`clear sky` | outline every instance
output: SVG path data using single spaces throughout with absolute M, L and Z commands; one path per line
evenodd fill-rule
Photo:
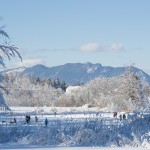
M 150 74 L 150 59 L 149 61 L 150 53 L 150 0 L 0 0 L 0 14 L 1 18 L 0 25 L 6 25 L 5 29 L 11 37 L 11 43 L 18 46 L 23 59 L 23 65 L 28 66 L 40 63 L 50 67 L 53 66 L 62 65 L 66 63 L 74 63 L 78 62 L 83 63 L 89 62 L 94 63 L 100 63 L 104 66 L 120 67 L 134 64 L 136 66 Z M 13 68 L 15 64 L 20 65 L 19 59 L 9 61 L 8 66 Z

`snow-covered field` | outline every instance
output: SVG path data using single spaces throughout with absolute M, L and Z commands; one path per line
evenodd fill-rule
M 115 147 L 55 147 L 43 146 L 45 147 L 39 146 L 40 147 L 35 146 L 31 146 L 17 145 L 11 145 L 7 144 L 9 145 L 5 146 L 0 145 L 0 149 L 8 150 L 12 149 L 10 150 L 25 150 L 29 149 L 34 150 L 148 150 L 148 148 L 138 148 L 128 147 L 124 148 L 126 147 L 121 148 Z
M 53 150 L 62 149 L 75 150 L 79 149 L 84 150 L 84 149 L 101 150 L 107 150 L 105 149 L 114 150 L 131 150 L 137 149 L 142 150 L 150 147 L 150 114 L 126 114 L 123 112 L 118 112 L 117 117 L 113 117 L 113 112 L 103 112 L 98 109 L 100 108 L 91 108 L 83 107 L 77 108 L 55 107 L 41 107 L 43 108 L 35 107 L 11 107 L 12 112 L 0 113 L 0 149 L 33 149 L 37 150 L 44 149 L 48 150 L 49 149 Z M 29 124 L 26 123 L 26 116 L 31 116 L 31 120 Z M 127 118 L 121 121 L 119 116 L 125 114 Z M 45 118 L 47 118 L 49 122 L 48 126 L 46 128 L 44 122 Z M 15 117 L 18 123 L 16 124 L 11 123 Z M 38 122 L 35 121 L 35 116 L 39 117 L 38 118 Z

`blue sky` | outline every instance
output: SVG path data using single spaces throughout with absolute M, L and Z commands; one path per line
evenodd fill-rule
M 11 43 L 18 46 L 23 59 L 23 63 L 20 63 L 19 59 L 12 60 L 6 65 L 9 67 L 15 67 L 15 65 L 20 65 L 31 66 L 35 64 L 41 63 L 49 67 L 53 66 L 62 65 L 66 63 L 74 63 L 78 62 L 83 63 L 89 62 L 94 63 L 100 63 L 105 66 L 111 66 L 118 67 L 130 65 L 134 65 L 142 69 L 148 73 L 150 73 L 150 63 L 149 59 L 150 55 L 150 16 L 150 0 L 81 0 L 10 0 L 0 0 L 1 7 L 0 12 L 1 20 L 0 25 L 6 25 L 5 29 L 11 37 Z

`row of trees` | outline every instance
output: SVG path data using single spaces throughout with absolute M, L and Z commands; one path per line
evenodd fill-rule
M 48 79 L 48 80 L 43 78 L 39 78 L 35 79 L 32 77 L 32 81 L 35 81 L 36 84 L 36 82 L 42 84 L 46 84 L 44 83 L 48 84 L 56 89 L 60 89 L 59 88 L 63 90 L 65 92 L 68 86 L 68 85 L 65 81 L 61 81 L 59 78 L 53 79 Z
M 120 76 L 116 77 L 108 78 L 97 78 L 93 80 L 89 83 L 75 90 L 68 94 L 64 94 L 59 100 L 58 102 L 58 106 L 82 106 L 86 104 L 87 104 L 92 107 L 98 106 L 99 107 L 103 109 L 106 108 L 107 110 L 118 111 L 137 111 L 146 109 L 150 109 L 147 107 L 150 107 L 150 103 L 148 97 L 149 85 L 141 80 L 137 73 L 132 72 L 131 68 L 127 68 L 126 72 Z
M 42 79 L 37 79 L 29 77 L 28 75 L 10 74 L 5 77 L 5 82 L 3 82 L 3 86 L 7 87 L 9 91 L 9 95 L 5 94 L 5 98 L 7 102 L 10 106 L 61 106 L 68 107 L 73 106 L 77 107 L 82 106 L 86 104 L 90 107 L 98 107 L 102 109 L 106 108 L 113 111 L 137 111 L 150 108 L 150 103 L 148 98 L 150 89 L 149 85 L 142 80 L 141 80 L 139 76 L 130 69 L 132 68 L 127 68 L 126 72 L 120 76 L 109 78 L 97 78 L 86 84 L 78 87 L 73 90 L 69 92 L 65 92 L 60 88 L 55 88 L 50 84 L 50 80 Z
M 42 79 L 38 80 L 27 75 L 13 74 L 7 74 L 7 77 L 5 74 L 5 80 L 3 80 L 3 86 L 6 87 L 9 92 L 9 94 L 4 94 L 5 99 L 9 106 L 42 106 L 53 106 L 58 100 L 58 99 L 63 92 L 64 91 L 60 88 L 57 88 L 57 89 L 51 86 L 47 80 Z

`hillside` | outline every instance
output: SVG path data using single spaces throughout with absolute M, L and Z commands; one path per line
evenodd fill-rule
M 100 77 L 111 77 L 119 75 L 123 73 L 126 69 L 126 67 L 120 67 L 102 66 L 102 65 L 98 63 L 94 64 L 88 62 L 86 63 L 68 63 L 63 65 L 52 67 L 47 67 L 43 65 L 40 64 L 35 66 L 24 69 L 23 73 L 27 73 L 32 75 L 35 77 L 54 78 L 52 79 L 58 78 L 70 84 L 75 84 L 73 83 L 81 82 L 85 83 L 95 78 Z M 133 71 L 138 73 L 144 80 L 150 83 L 150 76 L 140 69 L 136 68 L 137 67 L 132 67 Z

